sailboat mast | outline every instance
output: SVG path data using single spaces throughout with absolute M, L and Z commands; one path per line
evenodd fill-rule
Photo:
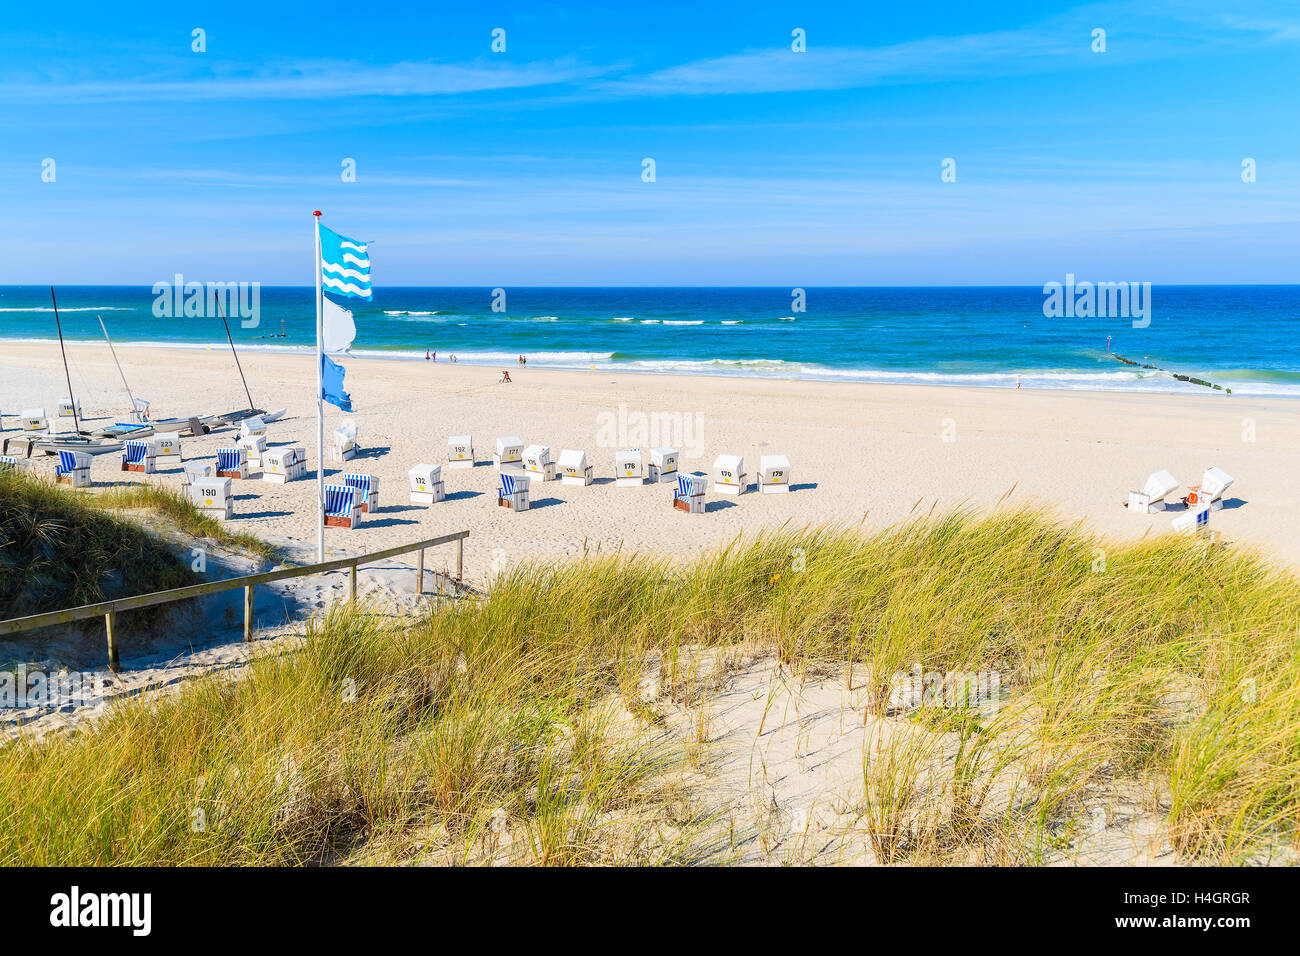
M 225 315 L 221 305 L 221 298 L 217 295 L 216 302 L 219 314 L 223 322 L 230 346 L 242 381 L 245 389 L 249 404 L 249 410 L 253 411 L 254 407 L 244 374 L 242 370 Z
M 98 321 L 120 375 L 130 403 L 130 408 L 128 420 L 134 420 L 134 416 L 136 411 L 135 405 L 135 401 L 115 353 L 115 349 L 107 332 L 102 317 L 97 314 Z
M 61 323 L 58 312 L 54 288 L 52 285 L 50 288 L 59 339 L 62 358 L 65 370 L 65 379 L 67 383 L 69 399 L 74 420 L 74 429 L 80 434 L 79 418 L 77 414 L 77 407 L 70 380 L 70 375 L 61 328 Z

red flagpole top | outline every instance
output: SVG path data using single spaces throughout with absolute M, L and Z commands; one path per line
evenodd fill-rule
M 321 216 L 322 214 L 320 210 L 315 210 L 317 211 L 314 211 L 313 215 L 317 217 Z

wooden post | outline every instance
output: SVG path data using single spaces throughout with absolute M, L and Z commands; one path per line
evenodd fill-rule
M 425 549 L 421 548 L 418 553 L 417 572 L 416 577 L 417 581 L 416 594 L 421 596 L 423 592 L 423 584 L 425 561 Z
M 353 562 L 349 568 L 349 602 L 355 604 L 357 588 L 357 576 L 358 572 L 357 563 Z
M 457 569 L 456 582 L 458 588 L 463 582 L 463 544 L 464 538 L 459 538 L 456 543 L 457 551 L 457 558 L 456 567 Z
M 254 586 L 250 584 L 245 586 L 243 607 L 244 615 L 244 642 L 251 642 L 253 638 L 254 590 Z
M 109 669 L 114 673 L 118 672 L 120 665 L 119 653 L 114 632 L 115 620 L 115 611 L 108 611 L 105 615 Z

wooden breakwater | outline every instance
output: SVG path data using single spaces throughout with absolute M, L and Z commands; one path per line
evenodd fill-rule
M 1222 391 L 1229 395 L 1231 394 L 1231 389 L 1196 377 L 1173 372 L 1150 364 L 1140 363 L 1114 353 L 1109 353 L 1114 358 L 1124 364 L 1147 370 L 1160 371 L 1170 375 L 1176 380 L 1209 388 Z

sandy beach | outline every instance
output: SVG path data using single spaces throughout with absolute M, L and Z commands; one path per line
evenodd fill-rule
M 1176 395 L 939 387 L 587 372 L 511 367 L 512 384 L 499 384 L 499 370 L 475 365 L 346 358 L 354 415 L 327 406 L 327 431 L 349 418 L 357 423 L 363 454 L 346 467 L 381 478 L 381 509 L 358 530 L 328 529 L 327 547 L 355 553 L 467 528 L 466 578 L 481 583 L 505 563 L 619 549 L 685 557 L 786 522 L 801 526 L 829 522 L 884 528 L 919 510 L 994 506 L 1001 500 L 1037 504 L 1103 532 L 1128 537 L 1169 532 L 1171 515 L 1131 515 L 1121 504 L 1154 471 L 1167 468 L 1184 484 L 1196 484 L 1205 468 L 1215 464 L 1236 478 L 1225 509 L 1213 515 L 1213 526 L 1226 540 L 1258 546 L 1282 562 L 1300 566 L 1300 443 L 1300 404 L 1285 400 L 1242 399 L 1198 390 Z M 692 517 L 672 510 L 670 486 L 614 487 L 613 456 L 621 446 L 679 443 L 683 470 L 708 472 L 718 453 L 742 454 L 752 482 L 760 453 L 787 455 L 795 489 L 787 495 L 718 496 L 710 485 L 707 514 Z M 149 399 L 158 417 L 229 411 L 247 404 L 228 350 L 119 347 L 121 364 L 136 395 Z M 520 515 L 495 507 L 497 477 L 490 463 L 496 437 L 506 435 L 551 446 L 553 459 L 565 448 L 585 449 L 597 480 L 592 486 L 533 485 L 533 510 Z M 240 355 L 257 406 L 289 409 L 269 430 L 269 445 L 304 444 L 315 461 L 314 366 L 310 356 L 246 352 Z M 51 414 L 66 389 L 57 345 L 9 342 L 0 351 L 0 398 L 5 438 L 16 434 L 18 411 L 42 404 Z M 315 536 L 314 479 L 277 486 L 255 478 L 236 482 L 235 520 L 242 530 L 311 542 Z M 74 388 L 90 427 L 123 419 L 127 401 L 107 347 L 77 344 L 69 348 Z M 417 462 L 445 463 L 448 435 L 473 434 L 478 468 L 443 471 L 449 500 L 433 506 L 412 505 L 407 498 L 407 470 Z M 121 473 L 115 456 L 101 456 L 91 472 L 97 483 L 150 480 L 180 485 L 179 467 L 148 476 Z M 233 429 L 182 440 L 186 459 L 208 457 L 233 440 Z M 327 461 L 327 477 L 345 469 Z M 52 457 L 36 467 L 53 471 Z

